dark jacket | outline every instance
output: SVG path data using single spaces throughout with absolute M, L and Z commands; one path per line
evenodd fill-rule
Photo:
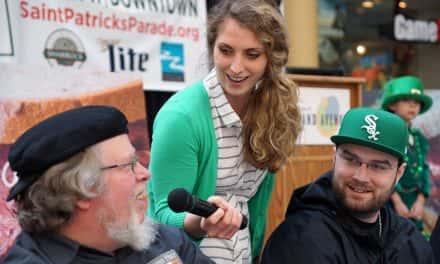
M 369 263 L 400 264 L 433 263 L 431 249 L 428 243 L 410 221 L 398 216 L 387 207 L 381 208 L 382 234 L 379 238 L 378 224 L 371 224 L 363 223 L 344 212 L 338 204 L 333 191 L 331 182 L 332 172 L 327 172 L 314 183 L 302 187 L 294 191 L 286 213 L 286 219 L 273 233 L 267 243 L 262 258 L 262 263 L 291 263 L 300 264 L 345 263 L 354 264 Z
M 440 263 L 440 220 L 437 220 L 437 222 L 433 231 L 430 237 L 430 242 L 434 256 L 437 261 L 436 263 Z
M 93 249 L 82 246 L 73 241 L 54 233 L 49 233 L 36 235 L 32 235 L 26 232 L 22 232 L 17 238 L 14 244 L 0 263 L 5 264 L 44 264 L 48 263 L 53 264 L 78 264 L 83 263 L 104 264 L 141 264 L 169 263 L 178 256 L 183 263 L 215 263 L 202 254 L 196 245 L 185 235 L 183 231 L 173 227 L 160 226 L 155 240 L 148 250 L 135 251 L 128 247 L 122 248 L 116 251 L 114 255 L 110 255 Z

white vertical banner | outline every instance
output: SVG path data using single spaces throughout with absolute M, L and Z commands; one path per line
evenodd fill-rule
M 330 137 L 338 132 L 342 119 L 345 114 L 350 108 L 350 91 L 346 89 L 307 87 L 299 87 L 299 105 L 301 110 L 303 130 L 297 140 L 298 144 L 319 145 L 332 144 Z
M 11 62 L 21 64 L 30 64 L 36 67 L 59 67 L 75 69 L 81 68 L 114 72 L 135 72 L 143 75 L 144 89 L 153 90 L 175 91 L 181 89 L 203 77 L 208 71 L 206 40 L 206 0 L 31 0 L 0 0 L 1 5 L 0 28 L 2 37 L 0 41 L 0 52 L 14 49 L 14 53 L 7 56 L 0 56 L 0 63 Z M 4 38 L 10 24 L 11 39 Z M 9 10 L 9 19 L 2 14 Z

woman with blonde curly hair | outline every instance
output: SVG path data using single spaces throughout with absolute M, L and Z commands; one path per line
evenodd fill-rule
M 150 167 L 153 176 L 149 183 L 149 214 L 158 221 L 183 228 L 191 237 L 198 241 L 203 252 L 217 262 L 226 263 L 240 262 L 249 263 L 260 254 L 266 221 L 267 210 L 273 187 L 275 173 L 293 152 L 296 139 L 301 127 L 297 88 L 283 73 L 289 52 L 283 20 L 278 10 L 266 1 L 254 0 L 228 1 L 223 0 L 209 14 L 207 34 L 209 54 L 215 67 L 204 79 L 177 93 L 160 110 L 154 123 Z M 207 199 L 220 208 L 207 219 L 188 213 L 175 213 L 168 207 L 167 200 L 168 193 L 177 187 L 184 188 L 200 199 Z M 243 215 L 249 219 L 249 227 L 239 230 Z

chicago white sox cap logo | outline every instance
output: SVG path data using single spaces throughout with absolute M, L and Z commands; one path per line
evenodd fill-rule
M 369 125 L 365 125 L 361 126 L 361 129 L 365 129 L 368 134 L 369 134 L 368 139 L 376 141 L 378 140 L 378 138 L 377 136 L 381 133 L 378 131 L 376 131 L 376 122 L 379 118 L 375 115 L 371 114 L 366 116 L 365 115 L 364 121 Z

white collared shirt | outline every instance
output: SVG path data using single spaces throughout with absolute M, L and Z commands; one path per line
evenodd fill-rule
M 242 123 L 238 115 L 229 103 L 219 82 L 216 76 L 216 71 L 213 69 L 203 81 L 204 85 L 209 97 L 214 127 L 218 145 L 218 165 L 216 187 L 216 195 L 220 196 L 227 200 L 231 205 L 240 210 L 242 214 L 249 218 L 247 201 L 257 192 L 259 186 L 267 174 L 267 170 L 261 170 L 254 167 L 244 160 L 242 140 Z M 218 263 L 252 263 L 249 228 L 237 232 L 230 240 L 211 238 L 206 238 L 201 241 L 200 248 L 204 253 Z

